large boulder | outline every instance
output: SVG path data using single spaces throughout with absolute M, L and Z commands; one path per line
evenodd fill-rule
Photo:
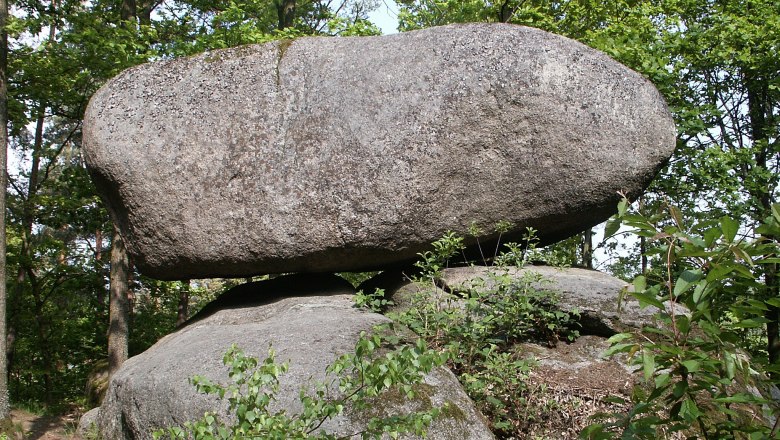
M 648 80 L 605 55 L 572 40 L 535 29 L 505 24 L 471 24 L 447 26 L 389 36 L 349 38 L 305 38 L 210 52 L 201 55 L 135 67 L 118 75 L 93 96 L 84 119 L 84 154 L 91 173 L 125 239 L 136 266 L 144 273 L 163 280 L 285 272 L 322 272 L 375 268 L 412 259 L 447 230 L 465 233 L 472 222 L 486 232 L 479 239 L 484 244 L 498 237 L 493 226 L 501 220 L 515 225 L 503 239 L 518 239 L 528 226 L 536 229 L 543 242 L 558 240 L 605 220 L 613 211 L 621 192 L 638 195 L 674 150 L 676 129 L 662 97 Z
M 353 307 L 354 288 L 334 276 L 292 276 L 240 286 L 225 294 L 202 311 L 180 330 L 164 338 L 144 353 L 128 360 L 113 377 L 97 418 L 97 424 L 104 440 L 150 439 L 153 431 L 164 426 L 179 425 L 189 420 L 199 419 L 205 411 L 216 411 L 226 417 L 226 403 L 198 393 L 188 380 L 195 375 L 201 375 L 221 383 L 228 383 L 227 368 L 222 363 L 223 353 L 234 342 L 251 355 L 264 360 L 270 343 L 276 352 L 277 362 L 289 362 L 289 371 L 280 377 L 281 383 L 271 410 L 295 414 L 300 412 L 299 390 L 312 388 L 317 381 L 326 381 L 326 367 L 342 354 L 352 352 L 360 332 L 371 331 L 374 325 L 389 322 L 384 316 Z M 429 439 L 489 439 L 494 437 L 451 371 L 439 366 L 426 376 L 415 399 L 407 399 L 398 392 L 378 400 L 370 412 L 375 415 L 397 415 L 449 405 L 440 418 L 435 420 L 428 432 Z M 343 415 L 327 421 L 321 427 L 329 433 L 344 436 L 361 431 L 370 417 L 347 408 Z M 337 395 L 339 390 L 329 389 L 330 395 Z

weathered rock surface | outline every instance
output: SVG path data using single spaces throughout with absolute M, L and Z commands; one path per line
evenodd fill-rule
M 92 409 L 83 414 L 80 419 L 77 427 L 76 432 L 79 438 L 85 439 L 94 438 L 94 435 L 97 431 L 97 421 L 99 414 L 100 408 L 92 408 Z
M 580 314 L 581 332 L 585 334 L 607 336 L 633 328 L 640 328 L 646 325 L 654 325 L 656 309 L 652 307 L 641 308 L 639 303 L 629 294 L 623 295 L 623 302 L 619 300 L 622 291 L 629 288 L 628 283 L 602 272 L 579 268 L 560 268 L 548 266 L 529 266 L 521 268 L 509 268 L 497 270 L 501 275 L 505 272 L 519 282 L 528 282 L 536 288 L 547 290 L 556 293 L 559 299 L 559 305 L 562 310 L 578 310 Z M 493 280 L 490 274 L 496 272 L 495 268 L 481 266 L 446 268 L 442 274 L 442 283 L 446 289 L 455 292 L 464 290 L 477 280 L 489 288 Z M 676 313 L 686 313 L 681 307 Z
M 109 370 L 108 359 L 97 362 L 97 363 L 87 377 L 87 383 L 85 389 L 86 405 L 95 406 L 100 405 L 104 397 L 108 387 L 109 375 Z
M 531 287 L 552 292 L 558 297 L 558 304 L 562 310 L 571 311 L 576 309 L 580 314 L 581 334 L 609 337 L 616 333 L 657 324 L 654 315 L 657 311 L 654 307 L 643 308 L 630 294 L 625 294 L 620 302 L 621 292 L 630 288 L 628 283 L 602 272 L 578 268 L 563 268 L 530 265 L 522 268 L 511 267 L 503 268 L 480 266 L 455 267 L 444 269 L 435 286 L 426 285 L 422 286 L 409 280 L 411 273 L 388 270 L 363 283 L 358 289 L 372 293 L 377 287 L 385 290 L 386 297 L 390 298 L 395 304 L 390 311 L 402 312 L 414 306 L 413 299 L 422 292 L 430 301 L 438 303 L 442 307 L 464 307 L 461 298 L 470 288 L 489 289 L 493 288 L 496 276 L 508 275 L 517 283 L 528 283 Z M 675 309 L 678 314 L 688 313 L 683 307 L 679 306 Z
M 298 396 L 300 389 L 325 379 L 325 368 L 343 353 L 352 352 L 359 333 L 389 320 L 385 317 L 352 307 L 354 290 L 346 281 L 330 276 L 296 276 L 239 286 L 221 297 L 178 331 L 164 338 L 146 352 L 127 361 L 113 378 L 98 417 L 98 425 L 104 439 L 149 439 L 154 429 L 199 418 L 206 411 L 221 407 L 211 398 L 197 393 L 187 380 L 197 374 L 227 384 L 227 370 L 221 362 L 224 351 L 234 342 L 248 353 L 261 359 L 266 357 L 269 344 L 273 344 L 278 362 L 290 361 L 289 372 L 281 377 L 281 388 L 271 410 L 285 409 L 290 414 L 301 410 Z M 429 439 L 474 439 L 493 438 L 484 421 L 450 371 L 440 367 L 425 377 L 427 394 L 414 400 L 383 401 L 384 408 L 374 410 L 397 414 L 452 403 L 458 410 L 434 422 L 429 431 Z M 322 428 L 333 434 L 343 435 L 358 432 L 366 419 L 346 411 L 344 415 L 325 423 Z
M 449 229 L 463 234 L 473 221 L 488 233 L 479 241 L 488 242 L 497 221 L 513 222 L 515 234 L 504 235 L 504 239 L 515 238 L 529 226 L 535 228 L 543 242 L 558 240 L 604 220 L 613 212 L 620 190 L 632 195 L 640 193 L 675 147 L 675 126 L 662 98 L 650 82 L 603 54 L 574 41 L 535 29 L 503 24 L 474 24 L 449 26 L 382 37 L 340 38 L 306 38 L 212 52 L 193 57 L 145 65 L 125 71 L 96 93 L 84 115 L 84 157 L 140 271 L 162 280 L 284 272 L 323 272 L 372 268 L 409 260 Z
M 610 345 L 605 338 L 591 335 L 580 336 L 574 343 L 559 343 L 554 348 L 524 342 L 514 348 L 521 357 L 533 359 L 534 365 L 527 384 L 531 403 L 550 410 L 536 414 L 537 421 L 529 426 L 528 438 L 571 439 L 579 439 L 581 430 L 594 422 L 594 418 L 602 414 L 627 412 L 630 405 L 616 403 L 608 398 L 620 397 L 629 402 L 634 387 L 641 382 L 641 374 L 635 366 L 629 365 L 624 357 L 605 358 L 604 354 Z

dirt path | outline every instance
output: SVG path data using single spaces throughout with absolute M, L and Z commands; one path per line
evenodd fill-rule
M 82 440 L 75 433 L 78 420 L 77 415 L 51 416 L 39 416 L 22 410 L 14 409 L 11 414 L 14 425 L 23 430 L 16 435 L 15 440 Z

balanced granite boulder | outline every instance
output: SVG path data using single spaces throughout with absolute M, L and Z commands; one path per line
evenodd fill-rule
M 503 220 L 515 226 L 503 239 L 517 239 L 527 226 L 535 228 L 544 243 L 560 239 L 605 220 L 613 211 L 620 193 L 639 195 L 674 150 L 676 129 L 662 97 L 649 81 L 609 57 L 572 40 L 530 28 L 505 24 L 471 24 L 448 26 L 382 37 L 305 38 L 210 52 L 192 57 L 138 66 L 121 73 L 94 95 L 84 118 L 84 157 L 140 271 L 162 280 L 284 272 L 320 272 L 374 268 L 410 260 L 448 230 L 464 233 L 472 223 L 484 230 L 483 244 L 497 237 L 493 226 Z

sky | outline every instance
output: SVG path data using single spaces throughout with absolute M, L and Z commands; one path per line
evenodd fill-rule
M 369 15 L 370 21 L 378 26 L 382 31 L 383 35 L 398 33 L 397 29 L 398 21 L 397 19 L 398 7 L 394 0 L 382 0 L 379 7 Z

